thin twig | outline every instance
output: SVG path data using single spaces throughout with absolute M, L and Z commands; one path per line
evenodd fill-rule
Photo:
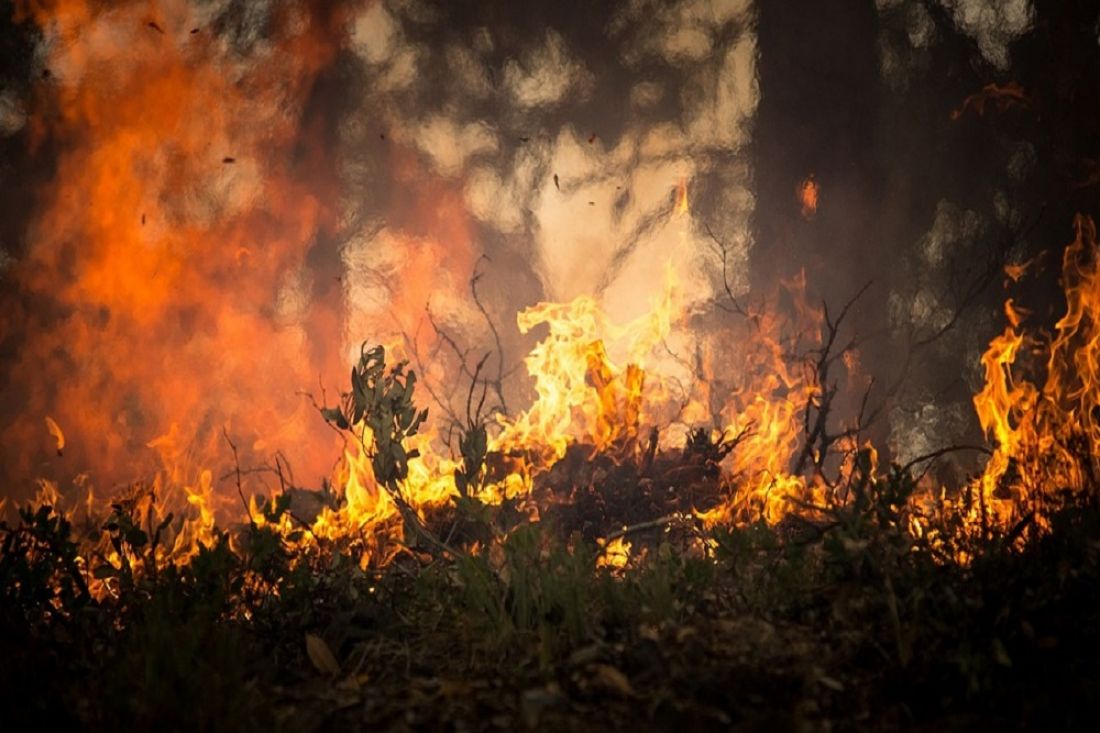
M 724 289 L 727 296 L 732 303 L 732 307 L 728 306 L 716 301 L 716 305 L 720 308 L 729 312 L 733 312 L 746 318 L 751 318 L 750 314 L 744 309 L 737 298 L 733 294 L 728 277 L 728 253 L 726 244 L 716 236 L 710 227 L 709 223 L 703 221 L 703 226 L 704 230 L 720 251 L 722 260 L 722 280 Z
M 794 474 L 801 474 L 807 461 L 811 461 L 816 471 L 820 473 L 826 455 L 833 444 L 847 436 L 860 430 L 861 426 L 835 434 L 828 433 L 828 419 L 837 390 L 836 384 L 830 387 L 828 383 L 830 368 L 840 356 L 856 347 L 857 341 L 853 338 L 837 353 L 832 352 L 840 329 L 854 304 L 865 294 L 872 284 L 870 280 L 848 300 L 835 320 L 830 317 L 827 303 L 822 303 L 822 311 L 827 330 L 825 344 L 809 353 L 817 355 L 817 360 L 810 368 L 818 390 L 818 401 L 811 396 L 804 409 L 803 421 L 806 440 L 795 465 Z M 811 424 L 811 410 L 815 413 Z
M 497 378 L 492 385 L 499 401 L 501 411 L 506 414 L 508 412 L 503 392 L 504 366 L 504 354 L 500 335 L 493 320 L 491 319 L 478 294 L 477 285 L 483 275 L 477 268 L 482 261 L 491 262 L 487 255 L 483 254 L 475 264 L 474 272 L 471 277 L 470 282 L 471 293 L 475 304 L 485 320 L 493 336 L 497 352 Z
M 987 455 L 992 455 L 992 451 L 987 447 L 975 445 L 962 444 L 944 447 L 919 456 L 909 461 L 900 468 L 903 473 L 908 473 L 915 465 L 928 460 L 933 460 L 949 453 L 967 451 L 974 451 L 983 453 Z
M 223 436 L 230 447 L 234 457 L 236 480 L 236 488 L 249 520 L 250 525 L 255 528 L 256 524 L 252 515 L 250 506 L 244 495 L 241 478 L 241 472 L 238 452 L 236 446 L 229 436 L 227 430 L 223 425 Z
M 608 534 L 605 539 L 609 542 L 612 540 L 640 531 L 646 530 L 673 524 L 673 523 L 686 521 L 687 517 L 681 512 L 677 512 L 652 520 L 625 527 Z

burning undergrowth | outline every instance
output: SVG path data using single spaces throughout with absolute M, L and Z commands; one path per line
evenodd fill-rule
M 36 503 L 82 521 L 87 533 L 78 565 L 86 588 L 99 598 L 116 594 L 118 575 L 142 575 L 161 565 L 185 565 L 229 531 L 230 547 L 243 550 L 247 528 L 265 530 L 290 553 L 341 553 L 365 570 L 382 568 L 399 557 L 446 560 L 490 552 L 525 525 L 540 524 L 562 539 L 571 536 L 606 547 L 605 563 L 627 565 L 633 544 L 644 554 L 674 538 L 679 549 L 706 557 L 713 549 L 708 530 L 762 523 L 817 537 L 836 525 L 837 514 L 866 509 L 873 493 L 890 486 L 891 504 L 914 546 L 924 544 L 944 563 L 969 563 L 966 542 L 1001 537 L 1010 545 L 1049 531 L 1048 505 L 1056 506 L 1063 491 L 1091 497 L 1095 475 L 1094 398 L 1089 368 L 1095 343 L 1096 231 L 1082 216 L 1062 267 L 1068 306 L 1049 337 L 1023 328 L 1024 310 L 1007 301 L 1009 324 L 985 353 L 986 385 L 973 399 L 983 428 L 993 442 L 984 470 L 965 486 L 938 486 L 921 471 L 951 448 L 900 466 L 880 467 L 873 445 L 859 437 L 867 419 L 867 392 L 850 418 L 837 415 L 842 383 L 860 384 L 855 370 L 839 377 L 855 342 L 841 343 L 846 309 L 834 318 L 823 310 L 805 326 L 808 309 L 798 304 L 799 282 L 784 288 L 794 306 L 792 320 L 763 309 L 740 316 L 739 384 L 723 385 L 727 398 L 717 407 L 702 374 L 685 383 L 643 363 L 672 356 L 666 340 L 674 319 L 674 282 L 651 314 L 620 328 L 609 323 L 592 301 L 582 298 L 568 305 L 542 304 L 520 315 L 521 328 L 548 322 L 550 331 L 527 359 L 538 398 L 516 418 L 484 412 L 489 383 L 479 377 L 485 359 L 470 376 L 464 425 L 452 436 L 450 453 L 419 401 L 416 373 L 381 346 L 364 347 L 339 404 L 316 408 L 347 443 L 332 482 L 315 489 L 297 485 L 283 460 L 259 466 L 242 465 L 229 432 L 222 436 L 238 461 L 228 474 L 240 502 L 234 511 L 215 501 L 213 472 L 203 468 L 196 485 L 174 485 L 168 472 L 118 498 L 99 499 L 90 485 L 63 493 L 47 482 Z M 149 547 L 136 554 L 119 518 Z M 633 359 L 621 368 L 609 360 L 609 346 Z M 53 419 L 49 420 L 61 451 L 65 435 Z M 955 527 L 953 543 L 943 541 L 945 527 Z M 1032 347 L 1026 360 L 1018 353 L 1025 342 Z M 254 490 L 274 481 L 275 491 Z M 106 506 L 114 516 L 104 524 Z
M 429 410 L 420 407 L 417 374 L 383 346 L 364 346 L 340 401 L 316 409 L 347 442 L 333 481 L 315 489 L 297 486 L 281 459 L 260 467 L 237 463 L 228 471 L 241 507 L 234 515 L 210 502 L 215 480 L 209 469 L 175 501 L 166 474 L 110 501 L 45 485 L 37 500 L 0 528 L 4 620 L 17 658 L 57 680 L 70 674 L 11 639 L 36 639 L 98 678 L 94 699 L 77 692 L 63 711 L 28 707 L 11 713 L 99 725 L 126 715 L 150 725 L 183 720 L 297 728 L 340 722 L 395 725 L 495 717 L 542 727 L 558 722 L 691 719 L 707 727 L 755 721 L 783 726 L 881 714 L 886 728 L 935 719 L 956 708 L 1050 716 L 1071 725 L 1085 709 L 1060 707 L 1058 694 L 1018 703 L 1020 685 L 1050 686 L 1021 671 L 1062 665 L 1058 676 L 1088 690 L 1096 680 L 1064 642 L 1063 619 L 1094 602 L 1097 583 L 1094 399 L 1088 370 L 1095 344 L 1096 238 L 1092 222 L 1081 216 L 1062 265 L 1067 308 L 1050 335 L 1025 328 L 1024 311 L 1009 301 L 1007 328 L 985 352 L 986 386 L 974 399 L 982 425 L 993 442 L 984 470 L 961 488 L 935 485 L 924 469 L 948 450 L 888 469 L 860 436 L 867 398 L 849 422 L 839 416 L 841 369 L 852 346 L 842 336 L 847 309 L 807 320 L 797 281 L 785 287 L 791 318 L 777 306 L 744 312 L 743 382 L 715 407 L 703 381 L 681 383 L 655 366 L 673 320 L 674 286 L 649 317 L 615 329 L 589 301 L 539 305 L 520 320 L 549 322 L 548 334 L 528 359 L 539 398 L 515 418 L 484 411 L 488 386 L 475 365 L 454 453 L 441 453 Z M 729 422 L 700 426 L 704 403 Z M 635 360 L 618 367 L 608 354 L 616 350 Z M 718 690 L 757 690 L 742 701 Z M 271 492 L 250 491 L 265 479 L 276 484 Z M 138 689 L 124 680 L 144 668 Z
M 1081 214 L 1058 273 L 1042 272 L 1041 258 L 1003 268 L 1006 289 L 1057 275 L 1065 306 L 1053 315 L 1008 298 L 1004 331 L 987 343 L 972 404 L 985 444 L 944 444 L 922 456 L 883 440 L 899 390 L 868 371 L 860 320 L 868 287 L 819 305 L 803 272 L 765 291 L 737 279 L 746 259 L 749 174 L 737 159 L 757 98 L 752 10 L 743 2 L 661 20 L 683 28 L 665 38 L 633 4 L 606 19 L 631 65 L 665 52 L 687 79 L 677 124 L 660 121 L 672 95 L 653 79 L 629 90 L 639 120 L 616 132 L 504 133 L 604 84 L 557 32 L 521 51 L 497 48 L 488 29 L 449 43 L 443 57 L 461 98 L 420 114 L 416 70 L 432 69 L 417 33 L 446 14 L 418 3 L 266 3 L 123 3 L 105 10 L 77 1 L 20 4 L 18 17 L 41 30 L 33 114 L 7 117 L 55 155 L 56 179 L 39 192 L 24 251 L 3 261 L 6 365 L 4 446 L 48 445 L 49 450 L 4 450 L 0 478 L 39 476 L 33 500 L 17 486 L 0 503 L 0 618 L 5 721 L 46 720 L 104 728 L 124 718 L 144 727 L 310 728 L 353 723 L 413 728 L 459 720 L 478 726 L 605 727 L 613 723 L 792 726 L 881 716 L 882 728 L 936 720 L 957 710 L 1079 723 L 1058 695 L 1095 692 L 1097 677 L 1072 649 L 1096 642 L 1098 414 L 1098 245 L 1093 221 Z M 801 227 L 824 225 L 837 215 L 827 172 L 785 190 Z M 356 83 L 372 88 L 382 132 L 329 105 Z M 520 109 L 498 128 L 465 121 L 469 98 L 488 105 L 497 93 Z M 957 324 L 932 298 L 921 311 L 940 336 Z M 350 200 L 368 189 L 384 213 L 373 220 Z M 1024 111 L 1042 100 L 1008 84 L 1010 106 Z M 370 139 L 373 170 L 341 147 Z M 933 469 L 951 460 L 970 477 L 945 481 Z M 343 374 L 353 368 L 336 395 L 316 375 Z M 492 63 L 501 68 L 502 92 L 489 83 Z M 1050 698 L 1020 702 L 1031 684 Z

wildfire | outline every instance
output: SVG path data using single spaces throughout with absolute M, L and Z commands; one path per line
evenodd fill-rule
M 978 501 L 963 501 L 947 487 L 926 487 L 912 500 L 923 508 L 933 503 L 959 513 L 976 531 L 1007 530 L 1030 517 L 1042 529 L 1044 504 L 1059 490 L 1088 491 L 1093 487 L 1100 436 L 1096 422 L 1100 397 L 1100 279 L 1094 223 L 1082 216 L 1063 260 L 1067 307 L 1048 342 L 1022 330 L 1022 311 L 1007 302 L 1008 325 L 984 354 L 985 386 L 973 399 L 979 420 L 996 449 L 973 487 Z M 526 359 L 537 396 L 532 406 L 512 419 L 501 418 L 487 447 L 490 453 L 522 456 L 480 489 L 477 497 L 490 503 L 530 495 L 539 475 L 551 469 L 575 444 L 588 446 L 592 456 L 607 454 L 634 461 L 645 451 L 639 436 L 669 416 L 672 402 L 684 413 L 699 414 L 699 398 L 713 388 L 675 391 L 670 375 L 662 373 L 656 351 L 680 317 L 672 276 L 665 293 L 649 314 L 625 325 L 611 323 L 591 298 L 581 297 L 569 304 L 542 303 L 518 315 L 522 330 L 544 323 L 550 331 Z M 787 514 L 851 501 L 851 497 L 835 488 L 845 481 L 830 481 L 816 454 L 800 464 L 806 405 L 820 404 L 822 390 L 805 363 L 790 357 L 783 332 L 795 323 L 774 313 L 754 320 L 752 334 L 733 355 L 740 383 L 728 386 L 728 398 L 715 412 L 723 421 L 710 434 L 711 444 L 732 446 L 718 456 L 723 491 L 717 504 L 695 508 L 697 517 L 708 525 L 754 521 L 780 522 Z M 370 458 L 373 439 L 368 430 L 361 445 L 349 444 L 333 477 L 334 499 L 305 518 L 288 513 L 269 521 L 255 495 L 248 500 L 244 521 L 269 525 L 304 548 L 318 542 L 357 539 L 362 567 L 385 564 L 400 549 L 403 519 L 392 497 L 375 479 Z M 215 539 L 219 517 L 227 514 L 230 502 L 211 469 L 191 469 L 176 432 L 155 441 L 158 451 L 174 460 L 147 490 L 139 490 L 127 506 L 164 530 L 157 561 L 186 562 Z M 460 464 L 440 454 L 440 436 L 428 431 L 406 447 L 412 457 L 399 493 L 422 518 L 458 497 L 454 475 Z M 874 450 L 848 439 L 835 445 L 840 479 L 878 473 Z M 627 565 L 632 547 L 621 535 L 605 544 L 598 565 L 620 570 Z M 1019 375 L 1025 353 L 1043 353 L 1046 379 L 1038 381 Z M 99 552 L 108 565 L 146 562 L 104 547 Z M 38 500 L 56 505 L 66 502 L 54 484 L 44 483 Z M 820 338 L 820 322 L 800 323 L 802 334 Z M 785 285 L 794 298 L 805 283 L 798 279 Z M 918 519 L 909 526 L 916 538 L 925 532 Z M 50 429 L 63 446 L 60 429 L 49 419 Z M 91 489 L 83 510 L 93 515 Z M 170 507 L 185 517 L 173 522 Z
M 323 40 L 343 25 L 339 15 L 275 16 L 263 62 L 248 64 L 200 34 L 165 32 L 201 26 L 206 18 L 188 2 L 161 2 L 153 34 L 144 4 L 107 12 L 76 2 L 29 11 L 55 39 L 48 61 L 58 71 L 50 133 L 71 141 L 58 163 L 58 181 L 36 226 L 36 242 L 18 274 L 20 285 L 68 314 L 62 322 L 21 324 L 11 315 L 2 324 L 44 330 L 12 370 L 16 379 L 56 390 L 32 396 L 60 455 L 67 444 L 73 463 L 99 467 L 127 461 L 135 447 L 149 447 L 158 460 L 150 483 L 108 503 L 94 498 L 91 482 L 78 483 L 83 513 L 122 507 L 157 532 L 151 561 L 185 563 L 219 538 L 218 529 L 232 523 L 270 528 L 300 549 L 326 542 L 353 542 L 361 566 L 382 565 L 409 547 L 408 519 L 425 521 L 461 496 L 490 504 L 533 497 L 541 481 L 576 447 L 614 467 L 634 467 L 633 489 L 671 492 L 703 526 L 806 517 L 852 502 L 851 480 L 878 473 L 876 452 L 858 439 L 858 424 L 842 425 L 837 439 L 824 445 L 811 417 L 824 414 L 833 389 L 820 370 L 828 319 L 806 303 L 804 275 L 783 283 L 776 303 L 717 327 L 714 334 L 669 342 L 695 318 L 669 265 L 664 289 L 646 314 L 625 323 L 612 322 L 595 296 L 533 305 L 515 317 L 519 333 L 547 330 L 524 360 L 535 397 L 527 409 L 489 421 L 484 449 L 499 463 L 465 495 L 454 480 L 462 465 L 435 424 L 393 448 L 409 461 L 400 482 L 380 481 L 371 462 L 380 443 L 363 424 L 354 426 L 361 441 L 307 440 L 321 419 L 296 391 L 340 363 L 344 345 L 326 351 L 313 341 L 310 324 L 340 333 L 344 315 L 325 300 L 308 267 L 315 238 L 335 230 L 339 216 L 312 188 L 309 173 L 332 164 L 323 153 L 299 171 L 287 161 L 305 156 L 296 114 L 334 47 Z M 1004 304 L 1008 325 L 982 355 L 985 383 L 972 402 L 994 450 L 983 472 L 960 498 L 957 487 L 923 486 L 915 503 L 937 503 L 957 512 L 977 531 L 1006 530 L 1031 519 L 1044 528 L 1043 510 L 1054 492 L 1094 490 L 1100 452 L 1100 272 L 1094 223 L 1081 216 L 1061 266 L 1067 306 L 1049 338 L 1026 330 L 1028 311 L 1010 299 Z M 386 304 L 404 316 L 424 309 L 442 262 L 473 272 L 457 190 L 440 184 L 416 190 L 416 204 L 397 218 L 428 219 L 423 237 L 392 235 L 390 243 L 416 243 L 415 252 L 386 271 L 409 285 Z M 330 477 L 320 492 L 301 489 L 282 456 L 243 477 L 241 461 L 265 456 L 269 445 L 302 446 L 304 474 Z M 967 100 L 963 109 L 1026 103 L 1022 89 L 1010 85 Z M 104 540 L 89 555 L 109 569 L 148 561 Z M 603 546 L 600 566 L 624 569 L 632 556 L 624 533 Z M 686 177 L 677 183 L 671 212 L 688 237 L 692 221 Z M 820 190 L 812 172 L 796 189 L 803 218 L 816 216 Z M 678 455 L 674 485 L 656 487 L 650 471 L 661 453 Z M 854 384 L 861 368 L 858 353 L 846 351 L 833 360 Z M 74 505 L 55 483 L 42 482 L 38 502 Z M 41 443 L 41 421 L 27 441 L 21 425 L 4 430 L 7 442 Z M 393 164 L 405 175 L 419 164 L 413 153 L 398 151 Z M 601 491 L 611 467 L 581 488 Z M 443 234 L 454 228 L 458 252 L 447 252 Z M 1028 264 L 1005 269 L 1012 281 L 1024 277 Z M 275 495 L 288 497 L 282 512 L 268 511 Z M 238 432 L 248 437 L 239 451 L 230 436 Z
M 1078 238 L 1067 248 L 1064 264 L 1068 308 L 1045 347 L 1020 329 L 1024 311 L 1009 301 L 1005 307 L 1010 324 L 983 355 L 987 383 L 974 399 L 979 421 L 997 448 L 975 485 L 980 499 L 965 506 L 947 487 L 927 487 L 912 501 L 925 507 L 931 501 L 957 507 L 975 528 L 1010 528 L 1060 488 L 1085 491 L 1096 468 L 1092 463 L 1100 438 L 1093 421 L 1097 399 L 1100 285 L 1095 258 L 1095 228 L 1084 217 L 1077 221 Z M 611 324 L 592 298 L 581 297 L 569 304 L 542 303 L 518 315 L 521 330 L 544 324 L 550 331 L 526 359 L 537 396 L 532 406 L 512 419 L 502 419 L 489 446 L 490 453 L 522 455 L 510 472 L 483 489 L 482 499 L 490 501 L 531 493 L 534 478 L 551 468 L 574 445 L 587 445 L 596 454 L 638 455 L 642 430 L 666 419 L 677 396 L 680 414 L 702 414 L 699 400 L 715 386 L 703 382 L 697 389 L 677 392 L 654 360 L 656 350 L 682 315 L 676 311 L 675 282 L 670 279 L 665 295 L 648 315 L 626 325 Z M 852 498 L 835 487 L 857 473 L 872 476 L 878 471 L 874 449 L 846 439 L 833 448 L 842 457 L 835 469 L 842 481 L 829 481 L 823 467 L 800 471 L 795 468 L 804 445 L 804 409 L 821 400 L 821 388 L 804 362 L 790 357 L 785 333 L 796 327 L 804 338 L 821 338 L 821 323 L 803 306 L 792 316 L 762 315 L 752 324 L 752 336 L 732 355 L 741 382 L 728 386 L 728 396 L 715 412 L 722 420 L 711 439 L 737 438 L 720 464 L 726 490 L 720 503 L 696 511 L 705 524 L 736 523 L 762 518 L 773 524 L 807 507 L 843 504 Z M 395 526 L 400 520 L 385 492 L 378 489 L 364 456 L 350 451 L 337 481 L 343 488 L 344 508 L 322 512 L 313 529 L 316 536 L 334 536 L 342 532 Z M 402 493 L 419 510 L 443 505 L 458 494 L 451 475 L 458 464 L 438 456 L 430 436 L 423 436 Z M 1025 344 L 1046 352 L 1047 379 L 1040 386 L 1013 374 Z M 630 547 L 621 537 L 605 545 L 601 565 L 625 567 Z M 796 303 L 805 282 L 796 279 L 785 286 Z M 627 357 L 622 365 L 608 356 L 612 350 Z M 805 466 L 817 466 L 822 456 L 810 455 Z M 844 360 L 850 369 L 858 368 L 858 358 Z M 911 531 L 923 531 L 916 521 Z

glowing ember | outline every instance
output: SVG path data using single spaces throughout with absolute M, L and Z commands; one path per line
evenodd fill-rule
M 605 567 L 611 569 L 621 569 L 626 567 L 631 555 L 631 543 L 625 539 L 625 537 L 620 536 L 611 540 L 604 546 L 602 555 L 597 560 L 597 567 Z
M 819 186 L 815 179 L 814 174 L 811 174 L 799 184 L 797 195 L 801 208 L 801 215 L 808 220 L 816 214 L 818 205 Z

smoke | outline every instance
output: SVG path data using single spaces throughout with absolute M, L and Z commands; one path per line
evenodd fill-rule
M 689 302 L 704 303 L 716 289 L 714 247 L 700 235 L 703 220 L 728 234 L 732 284 L 743 290 L 753 199 L 745 154 L 758 95 L 749 2 L 570 4 L 528 10 L 508 3 L 374 2 L 333 7 L 302 2 L 119 3 L 108 6 L 70 0 L 21 5 L 18 18 L 41 29 L 34 93 L 24 98 L 0 94 L 0 129 L 56 156 L 52 177 L 37 188 L 22 247 L 9 248 L 4 276 L 5 408 L 3 475 L 25 483 L 34 477 L 67 478 L 86 470 L 100 486 L 141 478 L 158 468 L 178 482 L 197 482 L 199 470 L 231 460 L 223 430 L 255 461 L 281 450 L 307 485 L 326 473 L 339 451 L 303 392 L 331 399 L 360 341 L 384 342 L 418 359 L 440 400 L 455 395 L 459 348 L 477 352 L 503 345 L 502 378 L 512 376 L 533 338 L 516 328 L 515 313 L 541 300 L 595 295 L 615 321 L 638 316 L 664 291 L 669 263 Z M 43 419 L 48 416 L 66 432 L 65 455 L 57 456 Z M 673 216 L 678 194 L 687 187 L 691 217 Z M 506 393 L 521 402 L 527 385 L 513 375 Z
M 743 288 L 749 241 L 747 222 L 752 206 L 746 150 L 757 98 L 751 7 L 747 2 L 626 3 L 594 8 L 587 2 L 519 9 L 503 4 L 379 3 L 364 9 L 353 22 L 352 45 L 362 90 L 359 112 L 352 112 L 343 137 L 349 188 L 360 192 L 352 207 L 360 231 L 346 247 L 351 338 L 379 338 L 416 347 L 437 361 L 454 355 L 432 340 L 438 329 L 475 353 L 494 349 L 499 335 L 513 375 L 533 340 L 516 330 L 515 313 L 542 300 L 567 301 L 579 295 L 594 295 L 613 319 L 622 322 L 646 312 L 664 289 L 669 262 L 690 303 L 703 303 L 714 294 L 717 269 L 713 244 L 701 233 L 703 220 L 729 234 L 733 285 Z M 685 222 L 672 215 L 678 189 L 688 185 L 693 219 Z M 474 300 L 469 283 L 474 274 L 496 336 Z M 506 387 L 522 403 L 523 383 L 515 378 Z
M 982 54 L 989 62 L 1002 69 L 1007 68 L 1009 61 L 1009 45 L 1033 25 L 1034 17 L 1030 0 L 946 0 L 942 3 L 950 10 L 958 27 L 975 39 Z
M 27 120 L 26 113 L 18 97 L 9 90 L 0 89 L 0 137 L 10 136 L 21 130 L 25 125 Z
M 18 148 L 34 164 L 20 213 L 22 242 L 6 241 L 1 259 L 4 425 L 0 475 L 27 483 L 33 477 L 67 478 L 86 470 L 98 484 L 129 481 L 159 469 L 184 482 L 233 458 L 222 432 L 230 434 L 250 463 L 283 452 L 304 485 L 319 482 L 340 452 L 309 399 L 332 401 L 363 341 L 382 343 L 414 362 L 439 419 L 460 412 L 472 366 L 486 352 L 501 408 L 520 409 L 532 397 L 521 359 L 543 332 L 521 333 L 515 315 L 536 303 L 592 296 L 615 323 L 648 312 L 673 280 L 682 313 L 713 314 L 713 299 L 769 289 L 807 268 L 810 289 L 837 307 L 871 278 L 875 284 L 851 321 L 863 338 L 851 368 L 888 377 L 905 362 L 903 335 L 917 341 L 954 322 L 953 278 L 982 254 L 992 231 L 1021 224 L 1013 199 L 1034 181 L 1036 149 L 974 132 L 964 138 L 947 114 L 982 86 L 958 50 L 973 45 L 989 68 L 1004 69 L 1035 15 L 1029 2 L 823 3 L 802 14 L 744 0 L 519 3 L 464 0 L 383 0 L 334 4 L 291 0 L 96 4 L 67 0 L 22 3 L 17 17 L 39 29 L 21 83 L 0 78 L 0 145 Z M 960 359 L 977 363 L 989 314 L 983 311 L 925 350 L 925 378 L 885 429 L 899 454 L 965 428 L 970 372 L 958 377 Z M 683 319 L 669 336 L 671 369 L 691 372 L 706 353 L 732 365 L 736 348 L 704 317 Z M 66 432 L 65 456 L 57 456 L 45 417 Z M 798 186 L 814 180 L 815 212 L 807 216 Z M 915 113 L 904 99 L 919 92 L 931 101 Z M 961 159 L 974 163 L 968 176 L 954 175 Z M 947 139 L 956 152 L 928 155 Z M 945 30 L 966 42 L 946 44 Z
M 6 341 L 16 352 L 5 368 L 4 475 L 25 481 L 35 476 L 64 477 L 87 470 L 100 485 L 147 476 L 152 466 L 167 468 L 175 481 L 191 481 L 203 461 L 224 460 L 221 430 L 231 431 L 250 453 L 293 447 L 299 467 L 319 473 L 331 459 L 332 442 L 323 438 L 305 449 L 294 443 L 319 425 L 296 392 L 314 383 L 325 365 L 310 344 L 332 336 L 309 331 L 308 259 L 311 248 L 339 217 L 318 181 L 310 180 L 324 145 L 312 148 L 301 124 L 303 104 L 320 71 L 333 60 L 340 24 L 307 6 L 200 4 L 168 0 L 154 4 L 31 3 L 20 10 L 42 29 L 42 70 L 29 114 L 30 145 L 54 144 L 57 158 L 52 178 L 40 187 L 21 256 L 8 268 L 2 327 Z M 53 418 L 70 437 L 63 458 L 44 450 L 43 416 Z

